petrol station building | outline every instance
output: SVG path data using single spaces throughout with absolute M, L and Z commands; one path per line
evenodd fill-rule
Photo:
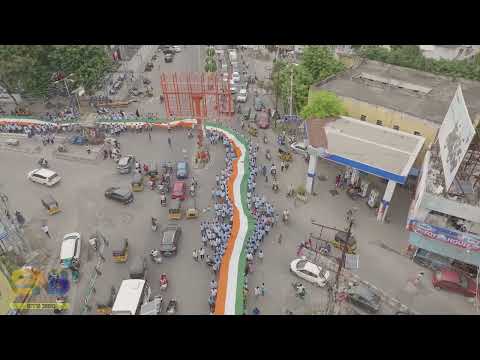
M 306 182 L 306 192 L 312 192 L 316 174 L 316 167 L 319 159 L 323 159 L 345 166 L 344 177 L 348 177 L 348 184 L 360 188 L 360 195 L 366 199 L 370 207 L 374 208 L 378 206 L 377 221 L 384 222 L 396 185 L 406 183 L 411 169 L 424 144 L 425 138 L 404 132 L 376 125 L 346 116 L 341 116 L 335 118 L 307 120 L 306 124 L 308 143 L 308 152 L 310 156 Z M 388 181 L 383 196 L 379 190 L 371 185 L 366 178 L 367 173 Z

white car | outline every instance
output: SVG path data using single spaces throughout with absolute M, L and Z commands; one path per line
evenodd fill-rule
M 307 150 L 307 146 L 305 143 L 301 142 L 295 142 L 290 145 L 290 146 L 293 151 L 293 152 L 297 153 L 301 155 L 307 156 L 308 155 Z
M 330 273 L 328 270 L 324 270 L 320 267 L 312 263 L 305 259 L 296 259 L 291 262 L 290 267 L 290 271 L 299 277 L 307 281 L 315 284 L 320 287 L 324 287 L 326 285 L 330 275 Z
M 247 100 L 248 94 L 246 89 L 241 89 L 236 99 L 237 99 L 237 102 L 243 103 L 247 102 Z
M 48 169 L 43 168 L 41 169 L 36 169 L 32 171 L 27 174 L 28 179 L 34 182 L 48 186 L 52 186 L 59 182 L 61 178 L 57 173 L 53 171 Z
M 232 87 L 230 88 L 231 94 L 233 94 L 237 93 L 238 90 L 237 87 Z
M 175 52 L 178 53 L 182 51 L 182 50 L 181 46 L 177 45 L 175 45 L 172 47 Z

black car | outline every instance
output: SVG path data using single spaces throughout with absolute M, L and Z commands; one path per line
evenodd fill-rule
M 105 192 L 105 197 L 109 198 L 110 199 L 118 201 L 124 204 L 128 204 L 132 202 L 134 200 L 133 193 L 127 188 L 113 187 L 109 187 Z
M 173 54 L 171 55 L 175 54 L 175 49 L 172 47 L 167 47 L 169 48 L 165 48 L 162 50 L 164 55 L 171 54 Z
M 170 222 L 167 226 L 163 234 L 162 240 L 160 244 L 159 251 L 165 256 L 169 256 L 173 255 L 177 253 L 177 249 L 178 241 L 180 237 L 181 233 L 181 229 L 179 225 Z
M 173 60 L 173 54 L 169 53 L 165 55 L 164 59 L 165 63 L 171 63 Z
M 347 290 L 347 300 L 351 303 L 371 313 L 376 313 L 380 310 L 380 306 L 381 300 L 380 296 L 374 293 L 373 291 L 366 287 L 357 285 Z

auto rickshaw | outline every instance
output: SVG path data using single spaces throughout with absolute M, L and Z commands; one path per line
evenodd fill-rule
M 288 162 L 292 161 L 292 156 L 291 152 L 288 147 L 281 145 L 280 147 L 279 145 L 278 151 L 280 160 L 284 161 L 288 161 Z
M 180 220 L 182 217 L 181 200 L 177 199 L 175 199 L 172 203 L 171 207 L 169 209 L 169 214 L 168 216 L 169 220 Z
M 189 219 L 193 219 L 198 218 L 199 212 L 197 208 L 196 207 L 196 201 L 194 201 L 194 205 L 186 210 L 186 218 Z
M 124 238 L 119 241 L 119 243 L 113 248 L 112 253 L 112 258 L 113 262 L 122 263 L 126 262 L 128 258 L 128 239 Z
M 48 211 L 49 215 L 53 215 L 61 211 L 59 208 L 58 202 L 50 195 L 45 195 L 41 200 L 42 204 Z
M 248 133 L 250 136 L 257 137 L 257 129 L 253 127 L 250 127 L 249 125 L 248 132 Z
M 97 314 L 102 314 L 107 315 L 111 314 L 112 309 L 116 294 L 116 290 L 112 285 L 111 289 L 106 288 L 108 287 L 103 287 L 96 291 L 95 297 L 96 299 L 96 306 Z
M 132 191 L 136 192 L 143 191 L 144 189 L 143 176 L 140 174 L 134 174 L 131 184 L 132 188 Z
M 334 240 L 332 243 L 334 247 L 339 248 L 337 249 L 343 250 L 344 245 L 347 240 L 347 233 L 343 231 L 338 231 L 335 235 Z M 356 240 L 354 236 L 350 236 L 348 240 L 346 251 L 347 253 L 351 254 L 355 254 L 357 249 L 357 244 Z

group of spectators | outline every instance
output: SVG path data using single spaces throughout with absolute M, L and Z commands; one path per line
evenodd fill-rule
M 47 112 L 45 115 L 41 116 L 41 120 L 50 122 L 59 123 L 70 123 L 77 122 L 80 118 L 78 112 L 76 112 L 74 108 L 70 107 L 68 109 L 67 107 L 64 111 L 56 112 Z
M 48 135 L 53 134 L 57 132 L 57 125 L 53 124 L 43 124 L 39 125 L 23 124 L 17 124 L 12 123 L 8 124 L 0 125 L 0 132 L 5 133 L 13 133 L 26 134 L 29 138 L 35 135 L 45 136 Z

